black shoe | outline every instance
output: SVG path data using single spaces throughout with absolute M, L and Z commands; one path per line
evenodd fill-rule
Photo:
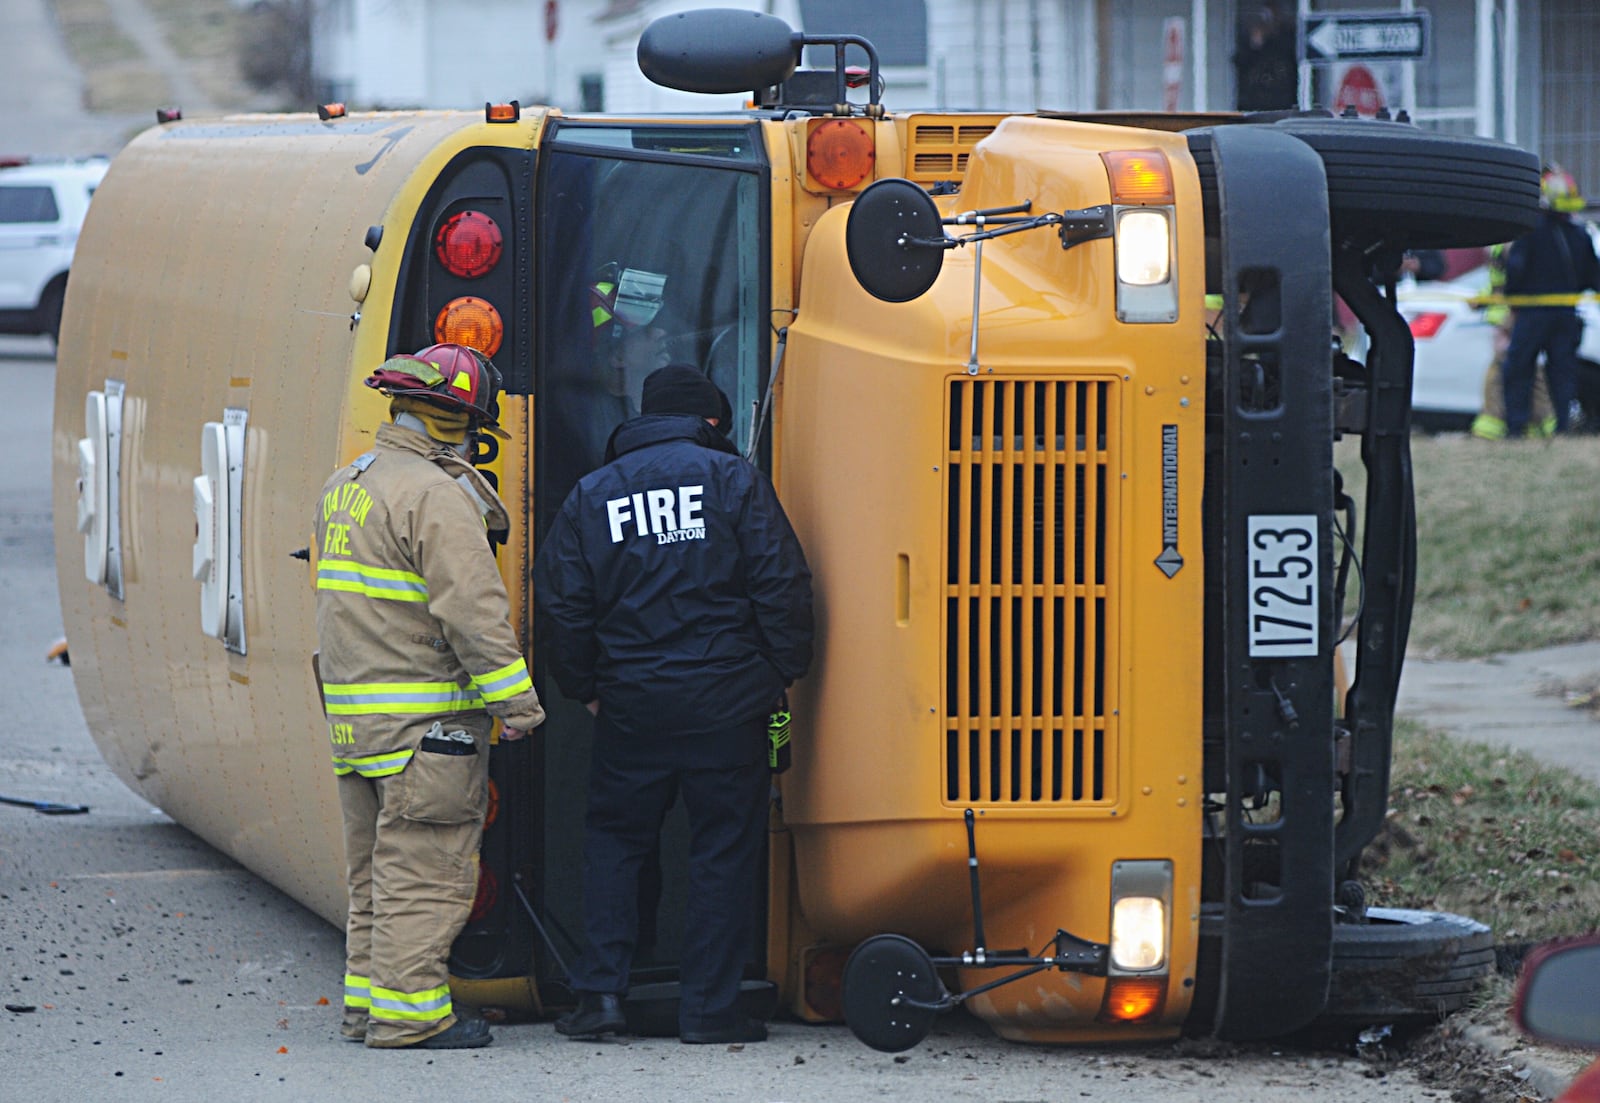
M 447 1029 L 407 1048 L 426 1049 L 464 1049 L 477 1048 L 489 1045 L 493 1039 L 487 1024 L 483 1019 L 459 1019 Z
M 765 1024 L 759 1020 L 751 1018 L 745 1018 L 730 1026 L 690 1031 L 680 1031 L 680 1041 L 685 1044 L 733 1044 L 762 1042 L 767 1040 L 768 1034 Z
M 589 1038 L 601 1035 L 624 1033 L 627 1026 L 620 999 L 615 993 L 579 993 L 577 1006 L 571 1011 L 557 1019 L 554 1029 L 562 1035 L 575 1038 Z

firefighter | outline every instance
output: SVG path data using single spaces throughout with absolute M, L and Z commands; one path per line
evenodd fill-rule
M 766 720 L 788 685 L 806 672 L 813 647 L 810 575 L 802 551 L 769 481 L 728 441 L 729 403 L 720 390 L 695 366 L 673 363 L 648 375 L 642 387 L 642 415 L 617 427 L 604 466 L 582 479 L 565 500 L 537 557 L 535 576 L 539 605 L 548 619 L 552 674 L 566 695 L 585 704 L 597 718 L 588 799 L 582 880 L 587 943 L 572 976 L 578 1007 L 555 1024 L 559 1033 L 578 1038 L 626 1030 L 621 1004 L 637 942 L 639 872 L 656 846 L 662 816 L 681 793 L 691 828 L 679 1027 L 681 1042 L 717 1044 L 765 1040 L 765 1024 L 744 1016 L 736 1003 L 756 912 L 759 870 L 769 791 Z
M 1547 168 L 1541 179 L 1541 204 L 1546 209 L 1539 225 L 1512 245 L 1507 256 L 1505 290 L 1515 308 L 1511 336 L 1503 365 L 1506 430 L 1510 437 L 1522 436 L 1530 420 L 1530 397 L 1538 355 L 1543 350 L 1557 433 L 1567 431 L 1577 389 L 1578 351 L 1584 325 L 1575 308 L 1583 291 L 1600 289 L 1600 265 L 1588 234 L 1570 218 L 1586 204 L 1571 176 L 1559 168 Z
M 505 437 L 494 417 L 500 377 L 490 362 L 464 346 L 443 344 L 386 360 L 365 382 L 389 397 L 392 422 L 379 427 L 374 448 L 330 476 L 315 507 L 318 663 L 343 819 L 349 894 L 343 1036 L 375 1048 L 477 1048 L 493 1040 L 482 1019 L 457 1016 L 452 1005 L 445 959 L 474 902 L 493 716 L 505 722 L 500 738 L 514 741 L 543 721 L 544 713 L 509 621 L 509 601 L 485 531 L 508 529 L 508 514 L 493 488 L 468 462 L 479 430 Z
M 1488 265 L 1488 284 L 1484 320 L 1493 327 L 1493 357 L 1484 379 L 1482 408 L 1471 424 L 1471 432 L 1476 437 L 1487 440 L 1505 439 L 1506 430 L 1502 368 L 1512 329 L 1512 309 L 1504 300 L 1506 242 L 1490 247 Z M 1550 400 L 1545 371 L 1542 364 L 1536 367 L 1531 398 L 1531 419 L 1524 433 L 1531 437 L 1548 437 L 1554 433 L 1556 423 Z

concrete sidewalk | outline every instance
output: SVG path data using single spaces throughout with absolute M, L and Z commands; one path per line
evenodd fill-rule
M 1578 684 L 1592 688 L 1600 679 L 1600 642 L 1586 642 L 1521 653 L 1502 654 L 1483 660 L 1454 661 L 1407 658 L 1400 685 L 1397 712 L 1457 737 L 1526 751 L 1551 764 L 1569 769 L 1600 784 L 1600 717 L 1589 709 L 1572 707 L 1563 698 L 1561 687 Z

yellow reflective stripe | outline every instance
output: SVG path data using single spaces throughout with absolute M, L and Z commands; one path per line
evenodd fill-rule
M 486 703 L 501 701 L 532 689 L 532 682 L 524 660 L 520 657 L 512 663 L 483 675 L 473 675 L 472 680 Z
M 357 593 L 380 599 L 416 602 L 425 602 L 428 597 L 428 588 L 425 580 L 419 574 L 395 569 L 374 567 L 348 560 L 319 559 L 317 575 L 317 589 Z
M 367 778 L 388 776 L 401 772 L 412 757 L 413 752 L 410 749 L 363 756 L 332 756 L 336 773 L 346 773 L 352 770 Z
M 421 682 L 417 683 L 398 683 L 324 684 L 325 711 L 328 715 L 403 714 L 427 714 L 482 709 L 483 698 L 474 690 L 464 689 L 453 682 Z
M 1584 293 L 1572 292 L 1536 294 L 1488 294 L 1469 297 L 1467 301 L 1474 306 L 1484 306 L 1494 304 L 1513 306 L 1575 306 L 1588 297 Z M 1441 295 L 1444 298 L 1454 297 Z
M 1471 424 L 1471 432 L 1473 436 L 1483 439 L 1492 440 L 1504 440 L 1509 428 L 1503 419 L 1493 417 L 1489 415 L 1479 414 Z
M 344 1005 L 348 1008 L 355 1008 L 362 1009 L 370 1007 L 370 978 L 346 974 L 344 980 Z
M 374 985 L 370 989 L 369 1013 L 374 1020 L 401 1021 L 436 1021 L 452 1015 L 452 1004 L 448 985 L 413 993 L 407 993 Z

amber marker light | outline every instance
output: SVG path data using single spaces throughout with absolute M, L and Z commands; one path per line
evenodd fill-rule
M 1170 204 L 1174 202 L 1174 191 L 1170 166 L 1164 153 L 1158 150 L 1101 152 L 1100 156 L 1106 167 L 1110 180 L 1113 204 Z
M 1163 1006 L 1167 977 L 1144 977 L 1116 976 L 1108 979 L 1100 1018 L 1107 1021 L 1133 1022 L 1150 1018 L 1157 1014 Z
M 504 337 L 503 322 L 498 311 L 487 301 L 476 297 L 466 296 L 452 300 L 440 311 L 435 320 L 434 333 L 436 342 L 461 344 L 492 357 L 498 352 Z
M 520 102 L 515 100 L 504 104 L 485 103 L 485 114 L 486 122 L 493 123 L 516 123 L 520 118 Z
M 463 278 L 480 278 L 494 268 L 501 258 L 503 249 L 502 233 L 496 222 L 487 215 L 477 211 L 468 210 L 455 213 L 441 225 L 435 236 L 435 254 L 438 260 L 451 274 Z
M 821 187 L 836 190 L 850 190 L 871 177 L 875 161 L 875 145 L 871 134 L 860 124 L 842 119 L 830 119 L 814 127 L 807 138 L 806 171 L 811 182 Z
M 331 103 L 318 106 L 317 111 L 319 118 L 324 121 L 345 117 L 346 113 L 345 103 Z

